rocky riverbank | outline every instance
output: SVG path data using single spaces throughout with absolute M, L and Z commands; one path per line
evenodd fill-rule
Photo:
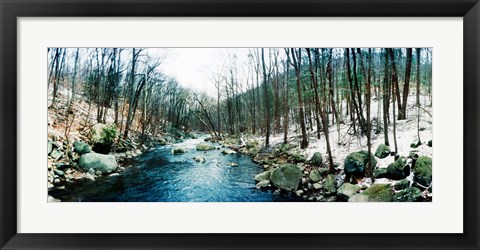
M 342 162 L 334 162 L 334 171 L 331 172 L 324 158 L 320 152 L 315 152 L 307 158 L 306 151 L 300 150 L 298 146 L 291 144 L 277 144 L 268 149 L 261 146 L 261 142 L 257 139 L 251 139 L 246 141 L 235 138 L 231 138 L 219 142 L 224 146 L 234 149 L 241 153 L 249 155 L 253 161 L 261 165 L 265 171 L 255 176 L 256 187 L 260 189 L 272 189 L 276 192 L 292 192 L 305 201 L 320 201 L 379 202 L 432 201 L 432 160 L 431 156 L 419 155 L 426 150 L 431 150 L 432 144 L 431 140 L 424 144 L 412 143 L 409 155 L 405 156 L 395 155 L 388 146 L 380 144 L 371 156 L 371 163 L 374 168 L 373 178 L 366 178 L 365 174 L 368 156 L 367 151 L 359 151 L 348 154 Z
M 67 137 L 63 135 L 53 128 L 49 128 L 47 145 L 48 165 L 48 190 L 57 189 L 63 189 L 67 188 L 68 184 L 84 179 L 88 179 L 94 181 L 98 178 L 117 175 L 124 170 L 130 160 L 153 148 L 154 146 L 170 144 L 181 141 L 185 138 L 196 137 L 192 134 L 186 134 L 173 129 L 170 130 L 153 137 L 146 138 L 142 144 L 139 136 L 129 136 L 126 140 L 118 139 L 115 133 L 111 134 L 112 127 L 99 123 L 89 128 L 77 133 L 72 133 Z M 48 195 L 48 201 L 53 202 L 60 201 Z

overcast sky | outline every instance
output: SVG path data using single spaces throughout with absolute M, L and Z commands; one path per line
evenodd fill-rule
M 248 49 L 239 49 L 233 48 L 229 49 L 223 48 L 172 48 L 166 50 L 166 56 L 161 67 L 162 71 L 169 76 L 175 77 L 182 86 L 204 91 L 210 95 L 216 95 L 216 88 L 210 79 L 214 73 L 219 71 L 227 62 L 229 53 L 231 55 L 235 54 L 237 57 L 237 62 L 239 66 L 248 59 Z

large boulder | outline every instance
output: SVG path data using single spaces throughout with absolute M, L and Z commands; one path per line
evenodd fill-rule
M 106 173 L 110 173 L 116 170 L 118 166 L 115 156 L 111 155 L 107 155 L 94 153 L 93 152 L 91 153 L 87 153 L 81 156 L 78 163 L 79 167 L 83 169 L 86 173 L 87 172 L 92 168 L 95 172 L 99 171 L 104 174 Z
M 201 143 L 196 146 L 196 150 L 201 151 L 208 151 L 213 150 L 216 148 L 212 145 L 204 143 Z
M 368 197 L 368 201 L 373 202 L 390 202 L 393 200 L 393 196 L 394 192 L 392 186 L 389 184 L 373 184 L 365 190 L 362 194 Z
M 85 153 L 90 153 L 92 149 L 87 143 L 79 141 L 74 141 L 73 145 L 75 152 L 76 152 L 80 155 L 87 154 Z
M 369 197 L 365 195 L 361 194 L 356 194 L 352 196 L 348 199 L 348 202 L 369 202 Z
M 337 195 L 345 200 L 349 200 L 350 196 L 351 197 L 360 191 L 361 189 L 362 188 L 357 185 L 356 185 L 348 183 L 343 183 L 340 187 L 337 192 Z
M 324 183 L 324 187 L 327 192 L 334 193 L 337 191 L 336 188 L 335 182 L 336 176 L 332 174 L 329 174 L 325 179 Z
M 397 181 L 394 185 L 395 190 L 402 190 L 407 188 L 410 187 L 410 181 L 406 179 L 402 179 L 404 180 Z
M 423 186 L 427 187 L 431 184 L 432 180 L 432 158 L 431 158 L 427 156 L 422 156 L 417 159 L 417 160 L 415 164 L 414 171 L 414 181 L 418 183 Z
M 344 169 L 347 175 L 352 175 L 357 176 L 363 174 L 365 170 L 367 164 L 368 158 L 368 152 L 363 150 L 356 152 L 352 153 L 347 156 L 344 162 Z M 373 168 L 376 166 L 377 162 L 373 154 L 370 154 L 371 166 Z
M 186 150 L 184 148 L 176 147 L 174 148 L 172 148 L 172 154 L 176 155 L 177 154 L 182 154 L 186 153 Z
M 393 197 L 393 201 L 398 202 L 413 202 L 421 200 L 422 196 L 421 190 L 416 187 L 410 187 L 405 189 L 404 189 L 399 192 L 395 193 Z
M 321 166 L 323 162 L 322 156 L 320 152 L 315 152 L 311 159 L 310 158 L 309 163 L 315 166 Z
M 310 172 L 309 177 L 312 182 L 317 182 L 321 180 L 321 175 L 319 171 L 315 169 Z
M 388 174 L 387 168 L 376 168 L 378 169 L 374 169 L 373 173 L 373 177 L 376 178 L 386 178 Z
M 115 127 L 110 127 L 104 124 L 100 123 L 97 124 L 93 126 L 92 125 L 90 136 L 90 142 L 93 146 L 93 151 L 103 154 L 107 154 L 111 151 L 113 143 L 114 142 L 117 135 L 117 131 Z
M 388 178 L 390 178 L 396 180 L 400 180 L 406 178 L 409 174 L 410 176 L 410 168 L 408 164 L 407 165 L 407 160 L 404 156 L 400 157 L 394 162 L 388 165 L 387 170 L 388 174 Z
M 306 161 L 306 157 L 302 154 L 298 153 L 295 153 L 293 156 L 293 157 L 295 161 L 295 162 L 300 163 L 302 163 Z
M 302 173 L 300 169 L 295 165 L 291 164 L 286 164 L 282 166 L 273 170 L 270 177 L 270 182 L 278 188 L 289 191 L 294 191 L 297 189 L 302 177 Z
M 380 144 L 377 148 L 374 155 L 377 157 L 382 159 L 390 155 L 391 151 L 389 147 L 384 144 Z

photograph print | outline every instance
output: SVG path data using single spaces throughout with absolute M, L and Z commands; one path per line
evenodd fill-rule
M 47 49 L 48 120 L 47 155 L 47 202 L 429 202 L 433 201 L 432 178 L 432 56 L 433 48 L 206 48 L 74 48 L 52 47 Z

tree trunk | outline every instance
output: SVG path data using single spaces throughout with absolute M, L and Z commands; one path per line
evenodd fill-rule
M 401 110 L 399 110 L 399 115 L 398 120 L 402 120 L 406 119 L 406 110 L 408 97 L 409 91 L 409 85 L 411 73 L 412 52 L 412 48 L 408 48 L 406 49 L 407 53 L 406 65 L 405 74 L 405 81 L 403 91 L 403 98 L 401 106 Z

